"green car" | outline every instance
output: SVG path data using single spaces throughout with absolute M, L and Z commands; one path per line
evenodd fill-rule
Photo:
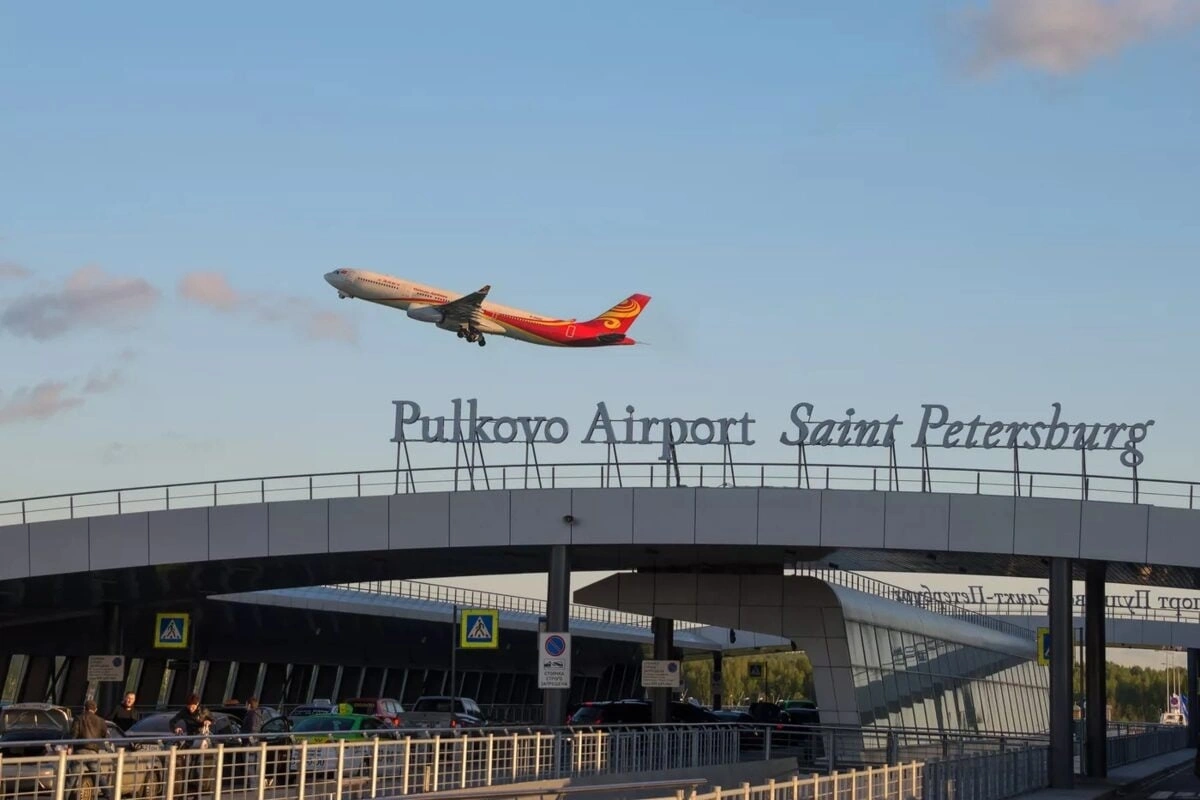
M 297 719 L 290 729 L 290 737 L 295 744 L 291 751 L 289 762 L 290 771 L 297 774 L 300 770 L 301 742 L 308 742 L 305 770 L 307 775 L 332 775 L 336 773 L 338 757 L 337 741 L 360 742 L 381 738 L 396 739 L 395 729 L 373 716 L 356 714 L 317 714 Z M 343 778 L 365 778 L 370 776 L 370 759 L 373 748 L 365 744 L 346 747 L 343 769 Z

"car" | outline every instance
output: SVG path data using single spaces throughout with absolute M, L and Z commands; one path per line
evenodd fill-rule
M 299 745 L 305 741 L 312 745 L 320 745 L 341 740 L 354 741 L 380 739 L 394 740 L 400 738 L 401 733 L 387 722 L 371 714 L 309 714 L 300 718 L 278 717 L 264 724 L 259 734 L 263 740 L 275 748 L 268 752 L 265 774 L 269 785 L 294 781 L 299 772 Z M 336 751 L 325 747 L 310 748 L 307 760 L 306 775 L 336 772 Z M 343 765 L 344 777 L 369 774 L 370 767 L 369 753 L 352 747 Z
M 718 722 L 729 723 L 740 731 L 740 741 L 742 749 L 763 749 L 765 739 L 763 726 L 748 713 L 744 711 L 730 710 L 723 709 L 710 712 L 716 717 Z
M 568 725 L 574 727 L 597 727 L 613 725 L 652 725 L 652 705 L 650 701 L 639 699 L 626 699 L 613 701 L 589 702 L 580 706 L 568 721 Z M 673 724 L 690 723 L 712 723 L 721 721 L 713 712 L 685 702 L 671 701 L 668 708 L 668 722 Z
M 337 772 L 338 753 L 337 748 L 312 745 L 327 745 L 340 741 L 368 741 L 382 738 L 397 739 L 398 733 L 393 726 L 371 714 L 318 714 L 302 718 L 291 724 L 289 733 L 293 744 L 309 743 L 304 770 L 307 776 L 333 776 Z M 369 777 L 371 768 L 371 750 L 361 747 L 346 749 L 343 767 L 343 778 Z M 300 773 L 301 747 L 291 747 L 287 768 L 292 773 Z
M 289 711 L 286 716 L 293 720 L 317 714 L 328 714 L 337 712 L 337 705 L 329 701 L 315 701 L 312 703 L 298 706 Z
M 350 706 L 349 713 L 371 715 L 396 727 L 404 725 L 404 716 L 405 711 L 400 702 L 391 698 L 367 697 L 361 697 L 344 700 L 340 705 L 345 704 Z M 339 707 L 334 711 L 341 711 Z
M 0 712 L 0 754 L 10 758 L 48 756 L 64 750 L 71 752 L 70 744 L 54 744 L 59 740 L 70 741 L 73 715 L 66 707 L 43 703 L 21 703 L 9 705 Z M 54 793 L 58 766 L 56 762 L 44 761 L 34 764 L 0 764 L 2 795 L 9 796 L 19 792 Z M 156 761 L 141 759 L 126 760 L 122 774 L 118 797 L 146 797 L 161 781 L 160 764 Z M 95 795 L 97 783 L 108 785 L 112 783 L 114 766 L 112 759 L 101 759 L 98 764 L 103 780 L 97 781 L 97 776 L 86 771 L 84 760 L 69 761 L 72 774 L 79 774 L 80 778 L 73 792 L 67 792 L 65 796 L 79 800 L 91 800 Z M 123 734 L 116 724 L 105 720 L 108 739 L 104 742 L 102 752 L 113 753 L 125 748 L 121 741 Z
M 214 757 L 205 755 L 206 743 L 202 737 L 177 738 L 170 725 L 174 712 L 160 712 L 144 716 L 125 732 L 123 741 L 130 750 L 140 753 L 168 750 L 172 745 L 177 748 L 176 774 L 174 796 L 181 797 L 211 792 L 215 782 L 216 763 Z M 234 716 L 220 712 L 209 712 L 212 719 L 211 734 L 228 747 L 243 747 L 247 745 L 246 737 L 242 736 L 239 720 Z M 247 753 L 226 756 L 222 764 L 222 784 L 242 789 L 248 778 Z M 167 759 L 139 756 L 140 760 L 157 765 L 163 776 L 167 774 Z
M 59 748 L 53 742 L 69 738 L 72 719 L 72 712 L 64 707 L 46 703 L 17 703 L 6 706 L 0 713 L 0 778 L 0 795 L 10 797 L 19 794 L 54 794 L 57 777 L 57 764 L 47 761 L 36 763 L 10 763 L 7 759 L 42 757 L 55 754 Z

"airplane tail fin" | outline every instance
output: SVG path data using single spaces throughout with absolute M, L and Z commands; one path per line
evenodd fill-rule
M 602 327 L 606 333 L 612 333 L 625 334 L 650 301 L 650 296 L 642 294 L 633 294 L 594 319 L 587 324 Z

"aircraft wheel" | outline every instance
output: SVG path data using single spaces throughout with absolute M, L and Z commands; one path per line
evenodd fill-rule
M 486 345 L 486 341 L 481 335 L 478 341 L 478 345 L 482 347 Z

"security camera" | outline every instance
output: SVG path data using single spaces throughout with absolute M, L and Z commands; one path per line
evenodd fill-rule
M 574 523 L 575 519 L 573 515 L 569 514 L 563 516 L 563 522 L 569 525 Z

